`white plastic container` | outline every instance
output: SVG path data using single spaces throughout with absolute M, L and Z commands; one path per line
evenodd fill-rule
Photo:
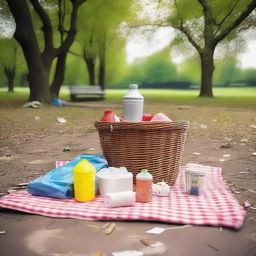
M 187 166 L 185 169 L 186 188 L 186 192 L 189 194 L 194 195 L 200 195 L 202 192 L 204 188 L 204 184 L 206 173 L 206 171 L 201 168 L 200 165 L 190 165 L 192 166 Z
M 123 104 L 123 116 L 126 121 L 134 122 L 138 121 L 142 121 L 143 112 L 144 104 L 144 97 L 139 93 L 137 84 L 130 84 L 129 87 L 129 92 L 125 95 L 124 95 L 122 100 Z
M 124 167 L 117 168 L 112 167 L 106 168 L 105 168 L 96 173 L 96 181 L 98 182 L 99 186 L 99 191 L 102 196 L 105 196 L 106 193 L 113 193 L 125 191 L 132 191 L 133 189 L 133 175 L 132 173 L 127 171 L 128 170 Z
M 134 205 L 136 200 L 135 193 L 136 192 L 130 191 L 121 191 L 123 192 L 110 193 L 106 193 L 104 197 L 104 203 L 106 207 L 118 207 L 129 206 Z

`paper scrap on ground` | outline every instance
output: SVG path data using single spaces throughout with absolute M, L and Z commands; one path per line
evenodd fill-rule
M 140 251 L 130 250 L 132 251 L 126 250 L 128 251 L 113 252 L 112 251 L 112 256 L 143 256 L 144 254 L 144 253 Z
M 57 119 L 56 119 L 58 123 L 66 123 L 67 121 L 62 117 L 57 117 Z
M 194 152 L 191 154 L 199 156 L 200 154 L 201 156 L 201 154 L 197 152 Z
M 160 234 L 166 230 L 165 228 L 157 227 L 154 228 L 147 231 L 145 232 L 147 233 L 156 234 Z
M 252 155 L 255 156 L 256 156 L 256 152 L 253 152 Z

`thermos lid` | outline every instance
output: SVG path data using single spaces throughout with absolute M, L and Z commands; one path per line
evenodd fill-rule
M 130 84 L 129 86 L 129 90 L 127 94 L 123 96 L 123 99 L 135 99 L 142 100 L 145 98 L 139 93 L 138 89 L 138 85 L 136 84 Z

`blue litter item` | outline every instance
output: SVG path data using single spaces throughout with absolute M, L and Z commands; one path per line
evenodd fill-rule
M 55 99 L 54 97 L 51 101 L 51 104 L 55 106 L 68 106 L 68 103 L 66 101 L 62 100 L 59 99 L 55 97 Z
M 74 196 L 73 175 L 73 167 L 83 159 L 88 160 L 95 168 L 97 172 L 103 168 L 108 168 L 108 163 L 104 156 L 100 154 L 96 154 L 92 155 L 81 155 L 75 158 L 68 163 L 52 170 L 43 176 L 36 179 L 32 181 L 28 184 L 28 192 L 33 195 L 46 197 L 59 198 L 69 198 Z

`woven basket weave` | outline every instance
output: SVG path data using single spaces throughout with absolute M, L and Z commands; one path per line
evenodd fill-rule
M 189 123 L 187 122 L 120 122 L 116 123 L 110 122 L 95 122 L 95 127 L 97 128 L 103 153 L 108 161 L 109 166 L 118 167 L 124 166 L 133 173 L 134 180 L 135 182 L 135 176 L 143 169 L 148 169 L 153 177 L 153 182 L 157 182 L 164 181 L 171 185 L 175 183 L 181 164 L 181 159 L 183 155 L 185 141 Z

